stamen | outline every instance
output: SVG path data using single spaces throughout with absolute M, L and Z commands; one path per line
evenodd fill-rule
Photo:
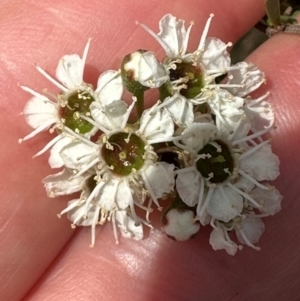
M 136 21 L 136 24 L 139 25 L 155 39 L 162 47 L 165 51 L 168 57 L 173 55 L 172 51 L 169 47 L 161 38 L 145 25 Z
M 91 226 L 91 243 L 90 247 L 94 247 L 95 243 L 96 229 L 95 229 L 97 224 L 100 210 L 100 207 L 97 206 L 97 207 L 94 214 L 93 220 Z
M 78 202 L 74 202 L 66 208 L 63 210 L 58 214 L 59 218 L 61 218 L 61 214 L 62 215 L 70 211 L 75 208 L 80 206 L 82 203 L 80 200 Z
M 193 20 L 192 22 L 191 20 L 190 25 L 187 30 L 186 33 L 184 40 L 182 44 L 182 49 L 181 47 L 180 53 L 181 55 L 185 55 L 185 54 L 187 50 L 189 38 L 191 29 L 194 24 Z
M 98 148 L 98 145 L 87 139 L 81 135 L 75 132 L 68 128 L 69 127 L 64 126 L 63 129 L 66 132 L 70 134 L 70 136 L 76 138 L 81 141 L 95 148 Z
M 203 202 L 204 190 L 204 181 L 197 173 L 197 177 L 200 178 L 200 182 L 199 195 L 198 202 L 196 210 L 198 216 L 198 212 L 202 211 L 201 210 L 202 202 Z M 200 218 L 200 214 L 199 217 L 196 217 L 196 220 Z
M 157 205 L 158 209 L 158 210 L 162 210 L 162 208 L 159 203 L 152 188 L 146 175 L 143 171 L 141 174 L 145 184 L 146 189 L 148 190 L 154 203 Z
M 240 249 L 239 246 L 235 245 L 237 244 L 233 242 L 230 238 L 227 231 L 222 226 L 222 230 L 225 232 L 223 232 L 225 236 L 225 242 L 227 245 L 232 247 L 233 246 L 237 248 L 238 249 Z
M 81 75 L 82 80 L 83 79 L 83 75 L 86 62 L 87 56 L 89 50 L 91 39 L 92 38 L 89 38 L 87 43 L 84 49 L 83 56 L 82 54 L 82 58 L 81 73 L 80 71 Z
M 152 202 L 152 198 L 149 198 L 148 207 L 149 210 L 146 211 L 146 219 L 149 223 L 150 221 L 150 213 L 154 210 L 151 208 Z
M 137 101 L 137 98 L 136 97 L 132 97 L 132 101 L 133 100 L 131 104 L 128 108 L 125 115 L 123 117 L 123 121 L 121 126 L 121 130 L 122 128 L 123 130 L 128 122 L 129 117 L 132 111 L 134 106 Z
M 245 234 L 241 228 L 239 231 L 238 229 L 238 231 L 242 237 L 246 244 L 254 249 L 259 251 L 261 248 L 254 245 L 250 242 Z
M 68 89 L 62 85 L 58 82 L 45 72 L 42 68 L 37 65 L 35 65 L 36 69 L 45 77 L 57 87 L 61 90 L 66 93 L 68 92 Z
M 242 154 L 240 155 L 238 159 L 241 160 L 252 154 L 258 150 L 263 146 L 269 143 L 269 140 L 266 140 L 261 143 L 257 145 L 256 146 L 251 148 Z
M 22 142 L 27 140 L 33 137 L 39 133 L 47 129 L 56 121 L 53 120 L 51 120 L 41 125 L 29 134 L 23 138 L 21 138 L 17 141 L 20 143 L 22 143 Z
M 101 188 L 105 186 L 105 183 L 101 182 L 99 182 L 91 193 L 86 201 L 85 208 L 85 212 L 89 211 L 88 210 L 88 207 L 95 195 L 99 192 Z
M 82 114 L 80 114 L 79 117 L 87 121 L 93 125 L 95 127 L 103 132 L 103 133 L 108 134 L 110 131 L 103 127 L 97 122 L 91 118 L 88 117 Z
M 259 209 L 260 209 L 264 208 L 259 204 L 251 197 L 247 194 L 242 191 L 233 185 L 229 182 L 225 184 L 228 186 L 232 189 L 237 192 L 246 199 L 248 200 Z
M 74 179 L 80 176 L 86 172 L 89 168 L 93 167 L 96 163 L 100 161 L 100 160 L 98 157 L 95 159 L 87 165 L 86 165 L 84 169 L 80 170 L 76 175 L 71 177 L 71 179 Z
M 202 207 L 197 208 L 197 215 L 198 215 L 200 219 L 208 205 L 209 202 L 215 187 L 216 186 L 211 186 L 209 189 L 208 193 L 207 194 L 206 198 Z M 198 210 L 199 208 L 200 210 L 199 212 Z
M 206 23 L 204 30 L 202 34 L 198 48 L 198 50 L 203 51 L 204 51 L 205 41 L 207 36 L 211 21 L 214 16 L 214 14 L 210 14 L 210 16 Z
M 116 225 L 116 213 L 115 210 L 112 214 L 112 223 L 114 236 L 116 244 L 119 244 L 118 235 Z
M 238 171 L 240 175 L 241 175 L 253 183 L 258 187 L 265 190 L 270 190 L 270 187 L 263 185 L 257 181 L 251 176 L 242 170 L 240 168 L 239 171 Z
M 263 130 L 262 130 L 255 133 L 251 135 L 245 137 L 238 140 L 232 141 L 232 145 L 234 145 L 238 144 L 242 142 L 245 142 L 249 140 L 254 139 L 265 134 L 271 130 L 268 128 Z
M 47 144 L 46 145 L 46 146 L 32 157 L 33 158 L 34 158 L 44 153 L 45 152 L 52 146 L 57 142 L 65 136 L 62 134 L 59 135 L 53 139 Z
M 19 87 L 23 89 L 25 91 L 31 94 L 31 95 L 41 99 L 42 100 L 46 102 L 48 102 L 52 103 L 47 97 L 41 94 L 40 94 L 37 92 L 28 87 L 20 85 Z

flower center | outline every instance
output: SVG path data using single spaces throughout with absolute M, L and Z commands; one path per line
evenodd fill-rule
M 182 86 L 179 93 L 187 98 L 193 98 L 201 93 L 201 90 L 204 86 L 203 72 L 199 65 L 195 66 L 192 63 L 182 62 L 180 63 L 175 63 L 176 68 L 170 70 L 170 78 L 171 82 L 175 81 L 179 83 L 177 85 L 178 87 Z
M 68 97 L 66 105 L 60 107 L 59 114 L 60 118 L 64 120 L 64 124 L 68 127 L 74 131 L 84 134 L 92 130 L 93 126 L 92 124 L 85 120 L 80 117 L 81 115 L 90 116 L 90 110 L 89 108 L 94 99 L 92 95 L 86 91 L 77 90 L 79 91 L 74 92 L 70 95 Z
M 133 172 L 138 170 L 142 167 L 144 162 L 145 144 L 141 138 L 135 134 L 130 134 L 122 132 L 114 134 L 108 139 L 106 143 L 102 148 L 102 155 L 106 163 L 112 168 L 112 172 L 120 176 L 127 176 Z
M 220 183 L 225 181 L 229 177 L 232 172 L 234 168 L 234 160 L 227 144 L 220 140 L 215 140 L 204 146 L 197 154 L 201 156 L 197 163 L 197 168 L 203 177 L 207 178 L 212 183 Z

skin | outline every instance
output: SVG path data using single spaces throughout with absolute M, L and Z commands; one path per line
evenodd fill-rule
M 35 70 L 33 63 L 37 63 L 53 76 L 59 58 L 64 54 L 75 53 L 81 54 L 88 38 L 93 37 L 85 71 L 85 81 L 95 84 L 100 73 L 108 69 L 118 69 L 120 61 L 126 54 L 140 48 L 156 51 L 162 57 L 163 52 L 158 44 L 139 27 L 134 24 L 135 19 L 141 21 L 158 33 L 158 20 L 168 12 L 195 24 L 191 35 L 190 50 L 196 49 L 205 23 L 210 13 L 216 14 L 208 34 L 233 43 L 256 23 L 264 15 L 263 0 L 244 0 L 237 4 L 236 0 L 219 1 L 191 0 L 187 6 L 181 1 L 168 0 L 134 1 L 64 1 L 48 0 L 40 1 L 28 0 L 24 1 L 2 0 L 0 14 L 0 91 L 2 140 L 0 146 L 0 165 L 2 170 L 0 209 L 0 279 L 2 300 L 38 300 L 207 300 L 241 301 L 252 300 L 300 300 L 299 275 L 300 250 L 299 187 L 300 144 L 299 93 L 300 85 L 299 53 L 300 39 L 297 35 L 281 34 L 274 36 L 252 54 L 248 59 L 266 73 L 267 84 L 260 88 L 259 95 L 271 90 L 270 100 L 275 111 L 277 129 L 271 132 L 273 150 L 281 159 L 281 175 L 274 184 L 284 196 L 282 212 L 265 220 L 266 230 L 259 244 L 261 252 L 246 247 L 233 258 L 224 251 L 213 251 L 208 242 L 210 229 L 202 228 L 196 238 L 184 243 L 174 242 L 157 230 L 140 243 L 120 238 L 120 245 L 116 245 L 113 237 L 111 224 L 98 228 L 95 248 L 89 248 L 90 228 L 72 230 L 65 216 L 59 221 L 56 216 L 65 206 L 70 198 L 48 199 L 40 180 L 52 172 L 47 164 L 48 153 L 33 160 L 30 158 L 49 141 L 49 133 L 43 133 L 21 145 L 16 142 L 29 133 L 31 129 L 19 115 L 30 96 L 18 87 L 19 83 L 41 91 L 46 87 L 53 92 L 59 92 Z M 154 215 L 153 220 L 157 222 L 158 218 Z

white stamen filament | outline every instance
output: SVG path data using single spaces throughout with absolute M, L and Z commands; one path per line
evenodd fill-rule
M 85 66 L 88 53 L 90 45 L 91 39 L 92 38 L 89 38 L 87 43 L 84 49 L 82 57 L 81 68 L 80 72 L 81 76 L 81 79 L 83 79 L 84 70 Z
M 87 121 L 95 127 L 101 131 L 106 134 L 109 134 L 110 131 L 103 127 L 96 121 L 91 118 L 88 117 L 82 114 L 80 114 L 79 117 Z
M 157 205 L 158 209 L 158 210 L 162 210 L 162 208 L 159 203 L 152 188 L 148 179 L 145 173 L 143 171 L 141 174 L 145 184 L 146 189 L 148 190 L 154 203 Z
M 33 137 L 39 133 L 46 130 L 54 123 L 55 123 L 55 120 L 51 120 L 47 122 L 46 122 L 38 127 L 33 131 L 29 134 L 23 138 L 21 138 L 17 141 L 20 143 L 22 143 L 22 142 L 27 140 Z
M 173 55 L 172 51 L 169 47 L 161 38 L 145 25 L 141 23 L 137 22 L 135 22 L 139 25 L 153 37 L 162 47 L 165 51 L 168 57 Z
M 35 64 L 36 69 L 46 78 L 51 82 L 57 87 L 61 90 L 66 93 L 68 92 L 68 88 L 66 88 L 66 87 L 62 85 L 54 79 L 49 75 L 40 67 L 36 65 Z
M 126 126 L 128 122 L 128 120 L 132 111 L 134 107 L 136 102 L 137 102 L 137 98 L 135 97 L 133 97 L 132 100 L 132 102 L 128 108 L 125 115 L 123 116 L 123 120 L 121 125 L 121 129 L 124 129 Z
M 229 182 L 225 184 L 228 186 L 232 189 L 237 192 L 246 199 L 250 201 L 253 205 L 255 205 L 256 208 L 260 209 L 263 207 L 255 201 L 251 196 L 245 193 L 230 183 Z
M 260 249 L 260 247 L 258 247 L 252 244 L 249 240 L 241 228 L 239 231 L 238 229 L 238 231 L 242 237 L 244 241 L 246 244 L 254 249 L 259 251 Z
M 263 185 L 257 181 L 251 176 L 245 172 L 243 170 L 239 169 L 238 173 L 244 177 L 248 180 L 255 184 L 258 187 L 265 190 L 269 190 L 271 189 L 267 186 Z
M 98 157 L 95 159 L 87 165 L 82 169 L 74 176 L 71 178 L 74 179 L 80 176 L 85 173 L 85 172 L 96 164 L 101 160 Z
M 81 135 L 73 131 L 66 126 L 65 127 L 64 125 L 63 130 L 66 132 L 70 134 L 70 136 L 76 138 L 81 141 L 95 148 L 98 148 L 99 146 L 99 145 L 94 143 L 91 141 L 87 139 Z
M 95 229 L 98 222 L 99 214 L 101 208 L 97 206 L 94 214 L 91 226 L 91 243 L 90 247 L 94 247 L 95 243 L 96 231 L 96 229 Z
M 48 143 L 47 143 L 45 147 L 33 156 L 34 159 L 36 157 L 39 156 L 45 152 L 52 146 L 58 142 L 58 141 L 64 137 L 64 136 L 65 135 L 61 134 L 59 135 L 53 139 Z
M 207 36 L 211 21 L 214 16 L 214 14 L 210 14 L 210 16 L 207 21 L 203 32 L 199 43 L 198 50 L 203 51 L 204 51 L 205 41 Z
M 200 210 L 200 211 L 201 212 L 197 211 L 197 215 L 198 215 L 200 219 L 208 205 L 212 194 L 214 190 L 214 186 L 213 186 L 211 187 L 210 187 L 205 200 L 203 205 Z

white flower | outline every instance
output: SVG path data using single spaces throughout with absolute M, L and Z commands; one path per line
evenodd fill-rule
M 68 207 L 64 210 L 58 215 L 60 217 L 67 212 L 68 216 L 68 219 L 72 221 L 72 228 L 75 228 L 77 226 L 91 226 L 91 242 L 90 246 L 92 247 L 95 245 L 96 235 L 96 225 L 102 225 L 107 219 L 112 220 L 114 234 L 117 244 L 119 243 L 117 231 L 116 226 L 118 227 L 123 237 L 130 238 L 137 240 L 141 240 L 143 237 L 143 230 L 142 223 L 137 221 L 130 216 L 130 213 L 125 210 L 117 210 L 109 212 L 106 211 L 97 204 L 91 202 L 86 208 L 86 199 L 88 198 L 88 194 L 84 191 L 79 199 L 75 199 L 69 202 L 68 203 Z
M 209 100 L 221 88 L 230 91 L 233 96 L 243 96 L 258 88 L 264 81 L 264 74 L 260 71 L 252 64 L 244 62 L 231 66 L 231 62 L 230 57 L 226 49 L 231 43 L 226 44 L 216 38 L 209 38 L 207 35 L 211 20 L 214 15 L 210 15 L 205 27 L 197 49 L 192 53 L 187 52 L 189 36 L 193 23 L 186 29 L 184 21 L 175 17 L 168 13 L 160 20 L 159 25 L 160 30 L 157 35 L 144 24 L 140 24 L 146 31 L 156 39 L 163 48 L 167 55 L 163 61 L 163 65 L 167 71 L 169 78 L 160 90 L 161 94 L 161 100 L 165 100 L 161 106 L 165 106 L 173 117 L 176 124 L 185 127 L 194 121 L 193 106 L 197 105 Z M 215 79 L 224 74 L 228 74 L 228 79 L 226 83 L 216 84 Z M 156 66 L 152 63 L 152 74 L 151 78 L 155 78 Z M 151 69 L 148 64 L 148 72 Z M 159 81 L 163 78 L 159 76 Z
M 190 156 L 189 160 L 185 160 L 187 167 L 177 171 L 176 185 L 178 193 L 182 200 L 189 206 L 197 205 L 197 214 L 200 221 L 205 226 L 209 221 L 208 214 L 214 219 L 227 222 L 240 215 L 244 207 L 245 202 L 254 208 L 263 211 L 263 205 L 250 195 L 249 191 L 256 187 L 267 191 L 273 189 L 258 182 L 261 181 L 270 181 L 275 179 L 279 174 L 279 160 L 277 156 L 271 152 L 271 146 L 265 141 L 251 146 L 252 140 L 267 132 L 266 130 L 235 140 L 231 140 L 226 137 L 218 136 L 216 127 L 209 123 L 194 123 L 186 128 L 182 134 L 181 143 L 178 143 L 175 139 L 174 143 L 185 151 L 185 156 Z
M 83 119 L 81 115 L 90 116 L 89 106 L 95 101 L 104 105 L 120 98 L 123 92 L 122 81 L 119 72 L 115 71 L 107 71 L 100 76 L 98 80 L 98 86 L 95 91 L 90 84 L 86 84 L 83 80 L 83 73 L 90 42 L 89 40 L 84 50 L 82 58 L 75 54 L 63 56 L 59 62 L 56 71 L 56 76 L 60 82 L 56 81 L 41 68 L 36 66 L 37 70 L 62 91 L 57 96 L 50 94 L 54 101 L 44 95 L 40 94 L 25 86 L 21 86 L 22 89 L 30 93 L 32 96 L 25 106 L 23 113 L 27 122 L 34 130 L 34 131 L 22 139 L 18 139 L 20 143 L 33 137 L 40 132 L 50 129 L 50 134 L 57 130 L 61 133 L 51 141 L 39 152 L 35 156 L 40 155 L 60 141 L 60 146 L 56 148 L 61 148 L 69 143 L 72 138 L 78 134 L 88 137 L 92 136 L 98 130 L 92 125 Z M 62 166 L 61 160 L 57 159 L 57 162 L 53 162 L 53 158 L 49 158 L 49 162 L 51 166 L 56 168 Z M 105 103 L 101 100 L 105 98 Z
M 63 148 L 59 154 L 67 168 L 74 170 L 76 174 L 74 178 L 81 176 L 91 169 L 96 169 L 96 186 L 87 198 L 84 205 L 87 215 L 91 204 L 100 208 L 100 220 L 104 221 L 115 212 L 122 210 L 128 211 L 133 220 L 138 223 L 150 224 L 145 220 L 139 218 L 135 212 L 135 205 L 147 211 L 146 220 L 151 210 L 152 201 L 159 207 L 158 199 L 172 191 L 174 186 L 173 165 L 157 161 L 157 156 L 153 151 L 151 144 L 173 140 L 174 125 L 172 119 L 165 109 L 159 110 L 152 108 L 145 111 L 141 117 L 139 127 L 126 124 L 136 101 L 135 98 L 129 109 L 123 101 L 115 101 L 103 107 L 95 103 L 91 107 L 91 114 L 95 120 L 87 119 L 104 132 L 96 144 L 82 137 Z M 143 206 L 147 196 L 150 200 L 147 206 Z M 120 232 L 126 236 L 130 235 L 127 230 Z M 120 223 L 120 213 L 114 221 Z M 131 222 L 126 220 L 130 229 Z

